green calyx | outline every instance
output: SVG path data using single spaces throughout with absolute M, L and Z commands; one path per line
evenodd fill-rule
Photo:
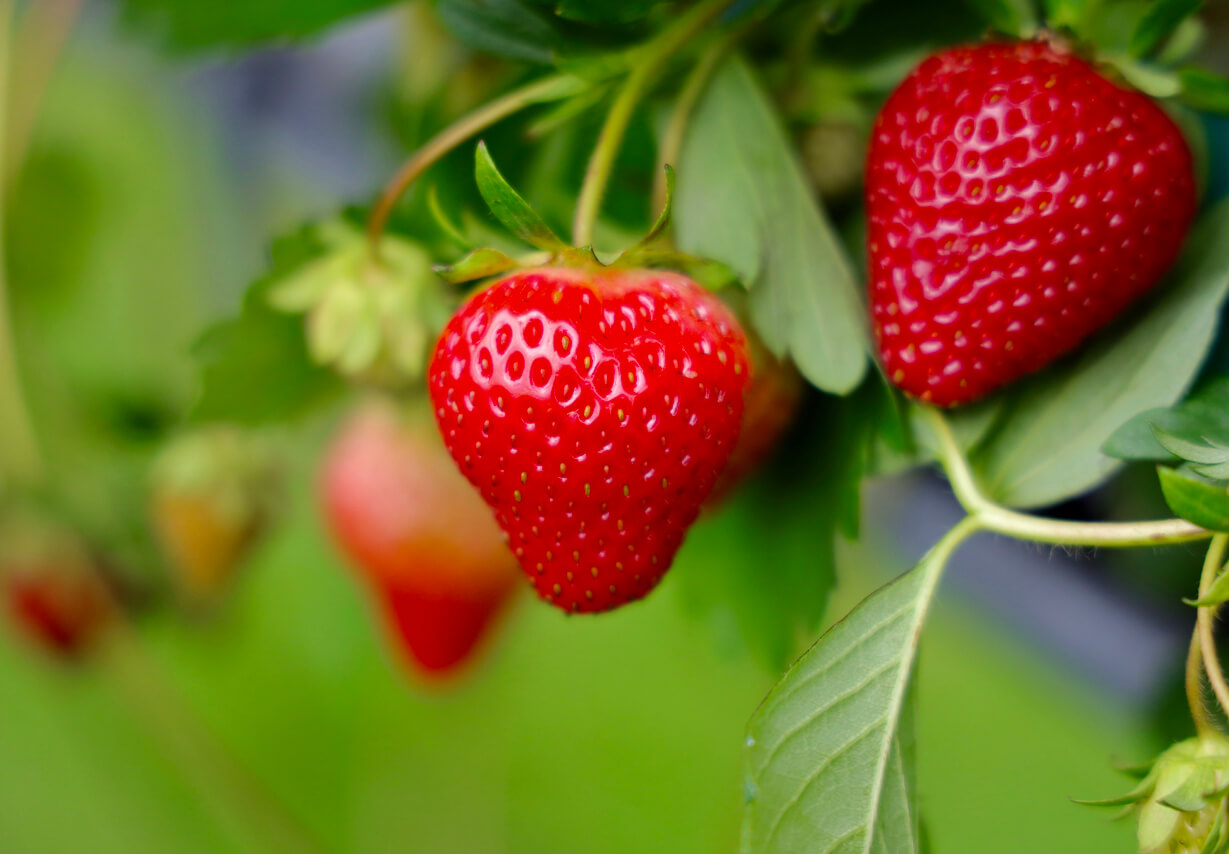
M 632 247 L 606 262 L 599 259 L 592 246 L 574 247 L 562 240 L 519 193 L 507 181 L 497 168 L 485 144 L 480 142 L 476 149 L 475 177 L 481 195 L 494 216 L 519 239 L 535 250 L 515 258 L 499 249 L 487 247 L 474 249 L 454 264 L 435 267 L 435 271 L 448 282 L 458 284 L 510 273 L 519 269 L 549 265 L 594 269 L 654 267 L 677 270 L 715 290 L 738 279 L 727 265 L 680 252 L 670 247 L 665 239 L 670 227 L 674 180 L 673 169 L 666 167 L 667 194 L 664 206 L 647 234 Z
M 361 232 L 341 222 L 329 222 L 318 226 L 318 236 L 326 248 L 323 254 L 296 269 L 271 287 L 266 299 L 278 311 L 305 315 L 308 347 L 313 361 L 331 368 L 348 380 L 390 389 L 410 387 L 422 378 L 432 337 L 447 317 L 448 304 L 425 249 L 405 239 L 382 236 L 377 257 L 373 257 Z
M 1139 784 L 1124 796 L 1103 801 L 1080 801 L 1093 806 L 1124 806 L 1124 815 L 1135 813 L 1138 818 L 1138 854 L 1226 854 L 1229 850 L 1229 817 L 1225 800 L 1229 792 L 1229 739 L 1213 732 L 1175 744 L 1158 757 Z

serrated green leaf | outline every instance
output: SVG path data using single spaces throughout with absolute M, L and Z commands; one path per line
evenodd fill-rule
M 1151 409 L 1133 417 L 1113 433 L 1102 448 L 1107 455 L 1126 460 L 1169 462 L 1179 459 L 1158 441 L 1158 433 L 1193 441 L 1211 439 L 1220 444 L 1229 444 L 1229 377 L 1214 377 L 1204 382 L 1182 401 L 1172 407 Z
M 1095 486 L 1120 464 L 1099 451 L 1119 426 L 1138 411 L 1173 404 L 1193 380 L 1213 339 L 1229 280 L 1229 201 L 1214 206 L 1195 228 L 1179 263 L 1152 297 L 1091 342 L 1081 353 L 1022 383 L 1008 398 L 1008 411 L 1001 428 L 984 443 L 972 460 L 982 486 L 994 500 L 1016 506 L 1041 506 L 1063 500 Z
M 685 252 L 726 262 L 751 284 L 751 317 L 759 333 L 774 354 L 790 354 L 802 374 L 819 389 L 843 395 L 857 387 L 867 368 L 866 321 L 856 280 L 838 239 L 815 200 L 774 109 L 741 58 L 725 61 L 695 111 L 679 163 L 675 224 L 676 241 Z
M 536 248 L 552 251 L 563 251 L 569 248 L 550 228 L 525 200 L 511 187 L 498 170 L 484 142 L 480 142 L 476 148 L 475 175 L 479 191 L 494 216 L 518 237 Z
M 761 705 L 749 725 L 746 757 L 748 802 L 744 813 L 743 854 L 826 854 L 849 851 L 907 854 L 919 848 L 916 804 L 899 730 L 921 630 L 944 564 L 968 530 L 955 528 L 911 571 L 875 592 L 825 634 L 791 669 Z
M 171 49 L 188 51 L 222 47 L 246 47 L 261 41 L 294 39 L 312 35 L 347 18 L 393 4 L 394 0 L 312 0 L 308 2 L 287 3 L 283 0 L 245 0 L 241 2 L 211 3 L 198 0 L 122 0 L 124 20 L 139 28 L 157 33 Z
M 968 7 L 994 29 L 1007 35 L 1020 36 L 1032 33 L 1037 27 L 1036 15 L 1030 0 L 963 0 Z
M 449 282 L 455 284 L 482 279 L 515 269 L 519 265 L 517 260 L 496 249 L 490 248 L 480 248 L 471 252 L 460 260 L 450 265 L 439 265 L 434 268 L 436 273 Z
M 1222 76 L 1196 67 L 1182 68 L 1178 73 L 1181 86 L 1181 95 L 1183 100 L 1194 109 L 1212 113 L 1229 114 L 1229 80 Z
M 1155 0 L 1132 34 L 1129 46 L 1129 53 L 1136 58 L 1145 57 L 1161 47 L 1183 21 L 1198 11 L 1202 5 L 1202 0 Z

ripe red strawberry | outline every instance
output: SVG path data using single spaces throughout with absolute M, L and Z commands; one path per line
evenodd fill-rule
M 491 506 L 522 567 L 542 598 L 567 611 L 601 612 L 645 596 L 663 576 L 737 441 L 749 372 L 746 339 L 734 316 L 714 297 L 680 274 L 647 270 L 558 268 L 534 269 L 515 273 L 472 297 L 445 327 L 429 368 L 430 391 L 439 425 L 453 458 Z
M 488 508 L 456 470 L 430 422 L 406 423 L 389 408 L 377 405 L 362 409 L 344 425 L 325 456 L 320 486 L 323 509 L 336 539 L 377 596 L 398 645 L 426 675 L 447 676 L 471 658 L 474 649 L 521 579 L 517 567 Z
M 724 501 L 739 485 L 768 459 L 794 419 L 802 397 L 803 383 L 801 376 L 791 362 L 777 359 L 752 337 L 753 378 L 745 394 L 743 421 L 738 441 L 705 504 L 709 508 L 714 508 Z
M 946 407 L 974 400 L 1068 353 L 1153 286 L 1175 259 L 1195 211 L 1196 192 L 1190 152 L 1177 126 L 1147 96 L 1113 83 L 1064 49 L 1041 41 L 957 48 L 933 55 L 912 72 L 890 97 L 876 121 L 869 154 L 866 189 L 872 315 L 883 366 L 893 382 L 914 396 Z

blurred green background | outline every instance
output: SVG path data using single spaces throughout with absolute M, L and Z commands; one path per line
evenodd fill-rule
M 729 615 L 696 607 L 703 577 L 738 554 L 754 567 L 764 549 L 754 524 L 740 524 L 756 498 L 747 495 L 697 529 L 662 589 L 645 603 L 598 619 L 570 619 L 525 599 L 513 610 L 483 665 L 449 690 L 427 690 L 389 653 L 361 590 L 335 556 L 317 520 L 312 479 L 327 424 L 286 429 L 295 460 L 294 506 L 288 520 L 246 569 L 232 601 L 217 613 L 186 622 L 166 613 L 149 616 L 90 668 L 55 666 L 15 641 L 0 644 L 0 852 L 7 854 L 259 851 L 230 806 L 202 796 L 196 781 L 246 771 L 251 810 L 275 798 L 330 852 L 560 852 L 732 852 L 738 836 L 743 726 L 777 674 L 732 636 Z M 144 502 L 140 476 L 153 436 L 182 413 L 193 392 L 189 345 L 204 323 L 230 311 L 245 280 L 259 271 L 266 235 L 337 204 L 339 196 L 394 165 L 395 145 L 347 152 L 370 167 L 346 184 L 320 174 L 310 158 L 285 157 L 275 132 L 241 152 L 204 80 L 228 73 L 225 60 L 187 71 L 118 33 L 104 12 L 86 19 L 50 87 L 28 164 L 12 194 L 8 234 L 19 343 L 55 475 L 81 517 L 102 530 Z M 943 854 L 1132 851 L 1133 828 L 1067 799 L 1107 797 L 1127 787 L 1110 759 L 1143 760 L 1161 744 L 1146 707 L 1124 707 L 954 597 L 946 597 L 927 631 L 920 668 L 921 797 L 935 851 Z M 838 614 L 906 564 L 891 548 L 843 547 L 838 556 L 839 587 L 828 612 Z M 863 542 L 891 543 L 891 532 L 870 507 Z M 210 743 L 185 746 L 176 740 L 200 729 Z M 804 570 L 806 530 L 792 547 Z M 116 548 L 140 557 L 136 536 Z

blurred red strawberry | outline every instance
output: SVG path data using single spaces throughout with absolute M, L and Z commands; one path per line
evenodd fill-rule
M 323 510 L 337 542 L 378 597 L 397 644 L 422 673 L 438 677 L 452 675 L 470 661 L 491 624 L 511 596 L 521 576 L 489 509 L 454 465 L 428 417 L 403 419 L 388 406 L 375 404 L 361 409 L 344 424 L 325 457 L 320 485 Z

